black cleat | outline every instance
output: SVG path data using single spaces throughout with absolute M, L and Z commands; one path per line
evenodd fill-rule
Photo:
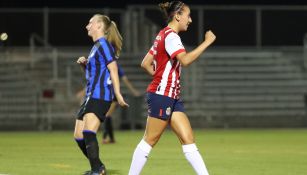
M 86 171 L 83 175 L 107 175 L 105 166 L 103 165 L 99 168 L 99 172 L 90 171 Z
M 99 175 L 107 175 L 106 169 L 104 165 L 102 165 L 99 170 Z
M 89 171 L 85 171 L 82 175 L 91 175 L 91 172 L 93 171 L 87 170 Z

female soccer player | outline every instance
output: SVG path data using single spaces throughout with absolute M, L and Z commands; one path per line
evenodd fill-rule
M 77 61 L 77 63 L 84 67 L 87 83 L 85 100 L 83 104 L 81 105 L 75 125 L 74 137 L 79 147 L 90 162 L 91 171 L 87 172 L 88 175 L 102 175 L 106 174 L 106 169 L 99 157 L 99 149 L 96 134 L 100 124 L 105 120 L 105 115 L 109 109 L 115 93 L 118 103 L 122 106 L 129 106 L 124 100 L 120 92 L 120 86 L 118 74 L 118 70 L 116 60 L 119 56 L 122 46 L 122 38 L 114 22 L 104 15 L 96 14 L 90 19 L 89 23 L 86 27 L 89 36 L 93 39 L 94 45 L 87 59 L 84 57 L 80 57 Z
M 115 139 L 113 129 L 112 115 L 114 112 L 117 106 L 117 100 L 118 99 L 114 98 L 108 111 L 106 114 L 106 118 L 105 119 L 103 128 L 102 133 L 102 144 L 104 144 L 115 143 Z M 119 77 L 124 83 L 134 97 L 138 97 L 141 95 L 139 91 L 134 87 L 128 77 L 124 72 L 120 65 L 118 64 L 117 63 L 118 69 L 118 73 Z M 86 89 L 82 88 L 82 90 L 78 91 L 76 95 L 76 96 L 78 100 L 81 104 L 83 103 L 83 99 L 86 93 Z M 109 140 L 108 138 L 109 136 Z
M 148 117 L 144 137 L 137 146 L 134 152 L 129 172 L 129 175 L 139 175 L 153 146 L 157 143 L 160 137 L 167 126 L 169 124 L 178 137 L 182 145 L 183 152 L 186 158 L 190 163 L 198 175 L 208 175 L 207 169 L 195 143 L 192 129 L 188 118 L 184 111 L 183 102 L 179 99 L 180 91 L 180 80 L 181 66 L 187 66 L 196 60 L 202 52 L 215 41 L 216 37 L 210 30 L 205 33 L 205 40 L 196 48 L 190 52 L 187 53 L 177 33 L 187 30 L 189 25 L 192 21 L 189 6 L 180 1 L 174 1 L 159 4 L 160 8 L 167 18 L 168 25 L 160 31 L 155 40 L 153 45 L 144 58 L 141 65 L 153 78 L 147 89 Z

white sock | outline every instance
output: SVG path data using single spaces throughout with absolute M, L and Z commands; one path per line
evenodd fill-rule
M 194 144 L 182 145 L 182 146 L 184 154 L 186 158 L 192 166 L 197 174 L 200 175 L 209 175 L 209 174 L 202 158 L 195 144 L 193 143 Z
M 134 152 L 130 168 L 129 173 L 129 175 L 139 175 L 143 168 L 147 160 L 149 154 L 152 148 L 147 142 L 142 139 L 138 145 L 137 146 Z

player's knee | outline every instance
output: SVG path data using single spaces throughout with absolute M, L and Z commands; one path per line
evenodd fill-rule
M 157 142 L 159 141 L 160 137 L 160 135 L 156 136 L 149 136 L 151 137 L 145 136 L 144 139 L 147 143 L 153 147 L 154 147 Z
M 158 140 L 145 140 L 150 146 L 154 147 L 156 144 Z
M 74 138 L 79 139 L 83 138 L 83 136 L 82 132 L 74 132 Z

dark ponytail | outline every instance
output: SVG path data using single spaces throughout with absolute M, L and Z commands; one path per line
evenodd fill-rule
M 167 23 L 171 22 L 175 14 L 177 13 L 181 14 L 184 6 L 186 5 L 183 2 L 179 1 L 172 1 L 170 2 L 160 3 L 159 6 L 160 9 L 164 16 L 165 16 Z

